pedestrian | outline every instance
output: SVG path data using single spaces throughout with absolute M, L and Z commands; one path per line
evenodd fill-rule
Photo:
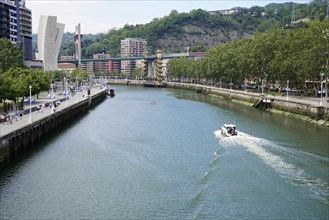
M 1 117 L 1 121 L 4 125 L 5 124 L 6 118 L 5 112 L 2 112 Z
M 12 124 L 12 122 L 11 117 L 9 112 L 7 112 L 6 116 L 7 120 L 7 124 L 10 124 L 8 123 Z
M 18 121 L 19 115 L 19 113 L 16 109 L 14 116 L 16 121 Z

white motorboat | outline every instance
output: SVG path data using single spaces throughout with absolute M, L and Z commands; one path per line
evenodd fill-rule
M 220 129 L 221 130 L 221 134 L 226 136 L 228 137 L 232 136 L 236 136 L 238 134 L 236 130 L 236 125 L 232 124 L 223 124 Z

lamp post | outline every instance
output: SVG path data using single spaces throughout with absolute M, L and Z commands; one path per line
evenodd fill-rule
M 261 93 L 263 96 L 264 90 L 264 79 L 262 79 L 262 83 L 261 87 L 262 87 Z
M 289 88 L 289 80 L 287 80 L 287 85 L 286 89 L 287 93 L 286 100 L 288 100 L 288 96 Z
M 323 82 L 322 84 L 323 80 L 324 73 L 322 72 L 320 73 L 321 79 L 321 83 L 320 81 L 321 85 L 320 83 L 321 87 L 321 91 L 320 106 L 324 105 L 323 104 Z
M 328 81 L 327 83 L 328 75 L 328 61 L 329 43 L 328 38 L 329 40 L 329 29 L 327 28 L 325 28 L 322 32 L 324 35 L 325 43 L 326 47 L 325 56 L 326 65 L 325 66 L 325 74 L 324 72 L 325 78 L 325 101 L 328 101 Z M 327 17 L 325 18 L 328 18 L 329 2 L 327 4 Z
M 77 80 L 76 82 L 76 86 L 75 90 L 76 94 L 75 93 L 76 98 L 76 102 L 78 102 L 78 93 L 79 89 L 78 91 L 79 82 Z
M 68 106 L 68 102 L 67 104 L 68 100 L 68 96 L 67 85 L 68 83 L 66 78 L 65 85 L 65 96 L 66 102 L 66 106 Z
M 53 109 L 54 103 L 53 104 L 54 93 L 54 85 L 52 82 L 51 86 L 52 88 L 51 101 L 52 99 L 51 106 L 51 113 L 55 112 L 54 111 Z
M 30 99 L 29 98 L 30 104 L 30 112 L 29 119 L 29 123 L 32 123 L 32 113 L 31 100 L 31 92 L 32 86 L 30 85 L 29 87 Z

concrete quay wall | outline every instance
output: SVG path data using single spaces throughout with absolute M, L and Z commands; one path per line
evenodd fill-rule
M 74 119 L 78 116 L 84 113 L 88 112 L 89 109 L 95 106 L 104 100 L 107 96 L 107 92 L 103 90 L 84 99 L 78 102 L 71 104 L 68 106 L 31 123 L 24 126 L 0 137 L 0 169 L 7 166 L 19 156 L 22 155 L 29 150 L 36 144 L 41 140 L 41 138 L 52 133 L 55 129 L 59 129 L 60 126 Z M 62 104 L 63 105 L 67 104 L 64 101 Z
M 231 101 L 245 104 L 250 106 L 254 106 L 260 103 L 260 108 L 269 111 L 286 115 L 293 117 L 299 118 L 310 122 L 311 123 L 327 126 L 329 126 L 329 112 L 328 103 L 324 103 L 323 105 L 319 105 L 318 103 L 300 99 L 296 99 L 292 97 L 284 98 L 286 97 L 267 95 L 262 95 L 257 93 L 253 93 L 241 91 L 225 89 L 214 87 L 193 84 L 177 83 L 169 83 L 165 83 L 167 88 L 173 88 L 186 89 L 194 91 L 208 95 L 212 95 L 219 96 Z

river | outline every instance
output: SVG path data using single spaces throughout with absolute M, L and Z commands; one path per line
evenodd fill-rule
M 329 128 L 316 126 L 300 120 L 259 110 L 222 99 L 217 99 L 190 91 L 182 90 L 120 86 L 114 86 L 116 94 L 114 98 L 108 98 L 89 112 L 42 141 L 33 151 L 0 173 L 0 219 L 329 219 Z M 238 136 L 225 138 L 220 135 L 218 126 L 227 122 L 235 123 L 239 132 Z

